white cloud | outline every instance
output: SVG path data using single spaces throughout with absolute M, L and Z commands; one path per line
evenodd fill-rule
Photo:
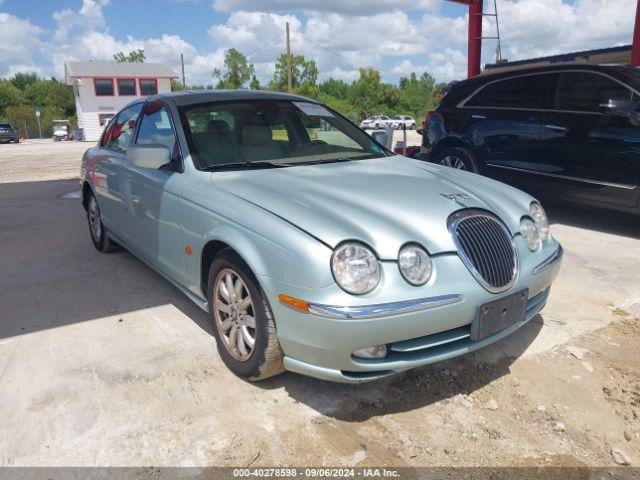
M 29 62 L 32 58 L 34 50 L 41 44 L 40 36 L 44 33 L 43 29 L 31 23 L 27 20 L 21 19 L 13 15 L 5 13 L 0 13 L 0 65 L 4 65 L 8 70 L 10 62 Z M 5 73 L 0 70 L 0 75 Z
M 151 38 L 115 37 L 110 33 L 103 12 L 111 0 L 84 0 L 78 10 L 64 9 L 53 14 L 56 24 L 51 33 L 27 20 L 0 12 L 0 76 L 27 69 L 36 70 L 44 75 L 63 75 L 65 60 L 111 60 L 114 53 L 143 48 L 148 60 L 166 63 L 179 72 L 180 53 L 184 53 L 187 81 L 191 83 L 213 83 L 212 70 L 223 65 L 225 50 L 233 46 L 248 56 L 262 82 L 272 77 L 276 57 L 285 51 L 284 38 L 285 23 L 290 22 L 293 52 L 317 61 L 321 79 L 331 77 L 349 80 L 357 79 L 359 66 L 379 68 L 386 81 L 408 73 L 428 71 L 440 82 L 466 76 L 467 17 L 462 8 L 458 17 L 446 17 L 438 11 L 443 0 L 370 0 L 363 2 L 340 0 L 209 0 L 200 2 L 204 12 L 213 1 L 215 9 L 231 12 L 225 21 L 211 26 L 206 33 L 211 46 L 197 48 L 179 36 L 160 32 Z M 636 0 L 501 0 L 498 4 L 504 56 L 514 60 L 529 57 L 631 43 Z M 484 41 L 483 61 L 492 63 L 495 41 Z M 495 30 L 493 20 L 487 16 L 484 23 L 485 35 L 492 36 Z M 42 41 L 47 32 L 50 42 Z
M 281 13 L 296 10 L 320 11 L 363 16 L 395 11 L 406 11 L 420 9 L 437 10 L 443 0 L 368 0 L 363 2 L 350 0 L 326 0 L 322 1 L 312 0 L 213 0 L 213 7 L 217 10 L 226 12 L 249 11 L 257 11 Z
M 103 29 L 106 27 L 102 8 L 110 4 L 110 0 L 83 0 L 82 7 L 77 11 L 66 9 L 60 11 L 54 12 L 53 17 L 57 23 L 57 28 L 53 37 L 57 40 L 66 40 L 69 34 L 73 29 L 78 28 L 86 30 L 96 30 Z
M 637 0 L 578 0 L 572 3 L 565 0 L 502 0 L 498 5 L 504 56 L 514 60 L 518 59 L 606 47 L 631 43 Z M 486 19 L 484 27 L 487 34 L 493 34 L 495 28 L 493 20 Z M 485 45 L 485 53 L 489 54 L 495 42 Z M 485 57 L 489 62 L 494 59 Z
M 44 70 L 39 66 L 31 63 L 29 64 L 16 64 L 10 65 L 6 76 L 10 77 L 18 73 L 35 73 L 39 75 L 44 75 Z
M 445 82 L 466 77 L 467 59 L 466 55 L 459 50 L 448 48 L 443 51 L 430 53 L 427 57 L 428 61 L 422 65 L 416 65 L 408 60 L 404 60 L 396 65 L 392 70 L 396 75 L 408 77 L 413 71 L 419 75 L 426 72 L 441 82 Z

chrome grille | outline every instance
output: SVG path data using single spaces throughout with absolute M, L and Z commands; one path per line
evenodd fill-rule
M 480 284 L 489 291 L 495 293 L 506 290 L 514 284 L 517 276 L 517 255 L 508 228 L 494 215 L 481 210 L 462 210 L 452 215 L 449 220 L 449 229 L 453 238 L 462 261 Z

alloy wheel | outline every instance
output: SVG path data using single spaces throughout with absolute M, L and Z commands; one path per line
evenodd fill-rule
M 214 285 L 213 306 L 215 319 L 218 330 L 228 352 L 237 360 L 243 362 L 248 360 L 251 356 L 255 347 L 256 327 L 254 306 L 248 288 L 240 276 L 233 270 L 225 267 L 217 276 Z
M 95 242 L 100 242 L 102 234 L 102 227 L 100 215 L 100 211 L 95 196 L 91 195 L 89 201 L 88 212 L 89 222 L 91 234 Z
M 463 170 L 468 170 L 462 159 L 458 157 L 449 155 L 441 159 L 440 164 L 448 167 Z

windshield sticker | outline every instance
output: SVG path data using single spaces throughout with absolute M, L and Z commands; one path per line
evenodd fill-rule
M 379 153 L 383 153 L 382 149 L 377 146 L 373 145 L 375 146 L 371 146 L 371 148 L 374 152 Z
M 330 112 L 323 106 L 318 104 L 306 102 L 294 102 L 292 103 L 304 113 L 309 116 L 330 117 L 335 116 Z

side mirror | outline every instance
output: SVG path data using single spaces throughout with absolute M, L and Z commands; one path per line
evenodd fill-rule
M 171 162 L 171 152 L 166 146 L 159 144 L 144 144 L 130 146 L 126 154 L 127 161 L 133 165 L 140 168 L 157 169 Z
M 607 103 L 601 104 L 599 106 L 602 112 L 612 115 L 621 116 L 629 118 L 637 118 L 640 114 L 638 111 L 638 103 L 634 101 L 624 100 L 609 100 Z
M 424 135 L 424 129 L 420 128 L 421 129 L 417 129 L 416 132 L 416 133 L 420 135 Z

